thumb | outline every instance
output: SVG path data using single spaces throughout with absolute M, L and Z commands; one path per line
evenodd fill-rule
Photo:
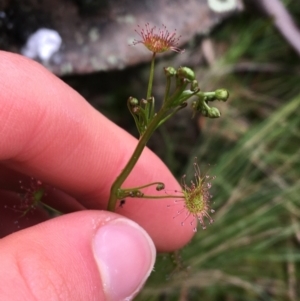
M 113 213 L 102 211 L 83 211 L 62 216 L 42 223 L 10 235 L 0 240 L 0 284 L 0 300 L 59 300 L 63 301 L 86 300 L 108 300 L 112 301 L 123 300 L 130 300 L 140 289 L 152 270 L 155 259 L 155 247 L 148 235 L 140 226 L 130 220 Z

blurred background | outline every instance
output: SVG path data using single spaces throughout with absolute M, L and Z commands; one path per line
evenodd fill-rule
M 188 109 L 181 111 L 175 121 L 171 120 L 158 130 L 149 143 L 149 147 L 160 156 L 179 180 L 185 173 L 190 180 L 194 176 L 193 163 L 196 156 L 201 169 L 217 179 L 213 180 L 212 195 L 212 206 L 216 211 L 213 217 L 215 222 L 204 230 L 200 228 L 192 242 L 178 253 L 159 255 L 155 269 L 137 300 L 183 301 L 206 300 L 238 301 L 243 300 L 300 300 L 300 222 L 300 120 L 299 116 L 300 94 L 300 1 L 284 0 L 241 1 L 235 0 L 158 0 L 148 1 L 64 0 L 58 1 L 28 0 L 24 1 L 2 0 L 0 4 L 0 49 L 22 53 L 40 62 L 74 88 L 102 113 L 137 137 L 134 122 L 126 107 L 126 101 L 129 96 L 145 98 L 151 54 L 142 46 L 129 46 L 133 39 L 138 37 L 134 30 L 148 22 L 159 27 L 164 23 L 171 32 L 176 27 L 178 34 L 182 34 L 180 47 L 185 49 L 184 54 L 169 53 L 158 58 L 153 92 L 158 106 L 165 87 L 163 66 L 187 66 L 193 68 L 202 90 L 207 91 L 223 88 L 229 89 L 230 97 L 227 103 L 216 103 L 223 116 L 219 119 L 211 120 L 198 116 L 192 117 L 192 111 Z M 44 32 L 30 44 L 30 39 L 40 28 L 52 30 L 50 37 Z M 166 220 L 166 226 L 174 220 Z

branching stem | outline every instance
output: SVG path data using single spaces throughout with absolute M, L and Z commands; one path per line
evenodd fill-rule
M 157 127 L 160 122 L 164 117 L 166 113 L 166 109 L 162 108 L 153 118 L 148 127 L 142 136 L 141 136 L 136 148 L 128 162 L 121 173 L 116 179 L 111 188 L 110 198 L 107 209 L 109 211 L 114 211 L 117 201 L 118 190 L 124 182 L 134 167 L 146 145 L 148 141 Z

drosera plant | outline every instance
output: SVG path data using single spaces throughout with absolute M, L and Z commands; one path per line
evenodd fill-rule
M 21 180 L 18 182 L 20 183 L 20 187 L 23 193 L 21 193 L 21 201 L 20 210 L 24 210 L 24 211 L 21 216 L 25 216 L 29 211 L 36 209 L 41 203 L 42 205 L 42 199 L 45 194 L 45 188 L 42 182 L 32 177 L 31 176 L 29 186 L 25 186 Z
M 25 217 L 28 213 L 33 211 L 40 207 L 44 209 L 53 214 L 58 214 L 58 215 L 62 214 L 62 213 L 45 203 L 43 200 L 47 194 L 47 185 L 42 182 L 42 181 L 32 177 L 30 179 L 30 183 L 28 184 L 23 183 L 21 179 L 19 182 L 20 184 L 20 188 L 22 192 L 20 193 L 21 203 L 19 207 L 20 208 L 14 208 L 17 209 L 22 213 L 20 217 Z
M 208 219 L 209 224 L 213 224 L 214 219 L 209 215 L 215 212 L 215 210 L 211 208 L 210 201 L 212 197 L 210 193 L 210 189 L 212 185 L 210 181 L 216 178 L 207 174 L 203 175 L 201 174 L 199 166 L 197 162 L 197 158 L 196 157 L 193 164 L 195 173 L 194 174 L 194 180 L 191 180 L 190 186 L 186 184 L 186 175 L 183 176 L 181 181 L 182 191 L 179 191 L 183 199 L 178 199 L 174 200 L 174 204 L 166 205 L 169 207 L 183 203 L 184 205 L 177 213 L 173 218 L 176 218 L 180 216 L 185 212 L 185 218 L 181 221 L 181 225 L 184 225 L 185 221 L 192 215 L 198 220 L 202 228 L 202 229 L 206 229 L 205 218 Z M 193 229 L 195 233 L 197 230 L 196 224 Z M 193 225 L 194 220 L 192 220 L 190 225 Z
M 136 147 L 132 155 L 112 185 L 107 210 L 111 211 L 115 211 L 118 200 L 123 207 L 125 198 L 134 198 L 155 199 L 170 198 L 183 201 L 187 217 L 185 220 L 191 215 L 198 218 L 202 226 L 205 230 L 205 222 L 204 218 L 208 218 L 210 223 L 213 221 L 209 214 L 211 211 L 209 204 L 210 196 L 209 192 L 210 184 L 207 180 L 206 176 L 202 177 L 196 161 L 195 164 L 195 179 L 189 187 L 183 179 L 182 186 L 182 195 L 146 195 L 142 189 L 152 186 L 156 186 L 157 191 L 165 189 L 165 184 L 159 181 L 136 187 L 124 188 L 122 186 L 136 164 L 152 134 L 165 122 L 179 111 L 187 107 L 190 102 L 195 115 L 198 112 L 204 116 L 210 118 L 217 118 L 221 116 L 219 110 L 215 107 L 210 107 L 208 102 L 219 101 L 227 101 L 229 94 L 227 90 L 223 89 L 218 89 L 214 91 L 204 92 L 200 89 L 193 70 L 188 67 L 183 67 L 175 68 L 171 66 L 164 68 L 164 72 L 166 80 L 165 90 L 161 106 L 159 110 L 155 113 L 155 100 L 152 90 L 154 77 L 155 59 L 157 54 L 172 51 L 179 53 L 184 51 L 178 47 L 179 37 L 176 32 L 169 32 L 164 24 L 161 28 L 151 27 L 149 23 L 146 23 L 145 27 L 136 31 L 141 39 L 133 41 L 133 45 L 143 44 L 152 54 L 147 92 L 146 97 L 140 100 L 134 97 L 130 96 L 127 101 L 128 108 L 134 119 L 139 135 L 139 139 Z M 179 210 L 178 215 L 183 211 Z M 196 232 L 196 225 L 194 229 Z

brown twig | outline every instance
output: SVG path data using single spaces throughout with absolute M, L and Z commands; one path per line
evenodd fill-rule
M 264 10 L 266 14 L 270 16 L 274 19 L 274 23 L 277 28 L 290 45 L 291 45 L 300 57 L 300 32 L 295 23 L 292 17 L 288 11 L 280 0 L 253 0 Z

